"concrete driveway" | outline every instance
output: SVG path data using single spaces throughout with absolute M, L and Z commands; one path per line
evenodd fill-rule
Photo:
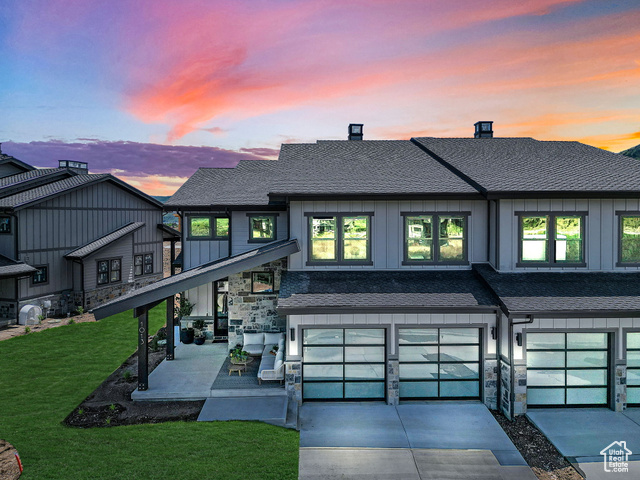
M 517 450 L 485 406 L 479 402 L 422 402 L 402 404 L 396 407 L 380 403 L 305 403 L 300 410 L 300 478 L 306 480 L 325 478 L 369 478 L 374 479 L 409 478 L 421 479 L 432 478 L 457 478 L 536 479 Z
M 640 409 L 635 408 L 629 409 L 622 413 L 602 408 L 546 408 L 529 410 L 527 416 L 546 436 L 562 455 L 566 457 L 590 479 L 609 478 L 613 477 L 617 480 L 636 479 L 640 478 Z M 623 440 L 632 453 L 629 457 L 629 473 L 605 473 L 601 451 L 611 444 Z

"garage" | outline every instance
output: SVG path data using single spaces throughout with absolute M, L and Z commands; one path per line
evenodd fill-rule
M 302 361 L 302 390 L 303 400 L 385 400 L 385 388 L 386 330 L 382 328 L 308 328 L 303 330 Z
M 479 328 L 455 328 L 398 328 L 399 376 L 399 394 L 401 399 L 480 399 L 481 332 Z
M 610 334 L 602 332 L 531 332 L 526 334 L 527 398 L 528 407 L 543 406 L 608 406 L 609 400 Z

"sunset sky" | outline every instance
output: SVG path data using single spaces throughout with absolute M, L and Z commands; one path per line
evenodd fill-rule
M 640 144 L 640 2 L 636 0 L 484 0 L 215 0 L 3 0 L 0 4 L 0 110 L 0 137 L 3 152 L 38 166 L 55 166 L 59 158 L 87 161 L 92 172 L 110 172 L 153 195 L 171 195 L 199 166 L 232 166 L 240 159 L 275 158 L 281 143 L 346 138 L 348 123 L 364 123 L 365 139 L 407 139 L 413 136 L 472 136 L 476 120 L 493 120 L 495 136 L 529 136 L 544 140 L 576 140 L 616 152 Z

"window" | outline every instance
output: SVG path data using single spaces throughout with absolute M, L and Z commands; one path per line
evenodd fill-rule
M 251 292 L 255 294 L 266 293 L 274 293 L 274 274 L 271 272 L 252 272 L 252 281 Z
M 466 228 L 468 213 L 450 214 L 403 213 L 405 228 L 405 250 L 403 263 L 407 264 L 422 263 L 467 263 Z
M 134 255 L 134 275 L 137 276 L 145 275 L 153 273 L 153 253 L 145 253 L 147 254 Z
M 371 214 L 336 214 L 317 216 L 309 216 L 309 263 L 370 263 L 370 218 Z
M 518 266 L 534 265 L 557 266 L 570 265 L 584 266 L 584 213 L 576 214 L 566 214 L 520 215 L 520 252 Z
M 188 217 L 188 235 L 189 239 L 197 240 L 201 239 L 205 240 L 209 239 L 227 239 L 229 235 L 229 217 L 220 217 L 203 215 L 201 216 L 192 216 Z
M 270 242 L 276 240 L 276 222 L 275 215 L 262 215 L 248 214 L 249 218 L 249 242 Z
M 105 285 L 111 283 L 119 283 L 121 280 L 121 272 L 122 268 L 121 263 L 121 259 L 113 259 L 99 260 L 97 263 L 97 285 Z
M 48 266 L 35 266 L 38 270 L 32 274 L 32 285 L 40 285 L 48 283 Z
M 640 215 L 620 215 L 620 229 L 619 260 L 619 264 L 640 264 Z
M 7 216 L 0 216 L 0 234 L 10 234 L 11 232 L 11 217 Z

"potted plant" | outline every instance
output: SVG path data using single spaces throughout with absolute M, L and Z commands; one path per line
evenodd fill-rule
M 279 349 L 279 346 L 277 345 L 273 345 L 272 348 L 269 353 L 275 356 L 275 354 L 276 356 Z
M 196 345 L 200 345 L 204 344 L 206 337 L 204 330 L 205 326 L 205 319 L 195 319 L 192 325 L 196 332 L 196 334 L 194 342 Z
M 190 303 L 188 299 L 181 295 L 178 309 L 176 309 L 176 318 L 179 325 L 181 318 L 189 316 L 192 312 L 195 304 Z M 180 341 L 184 344 L 190 344 L 194 342 L 194 333 L 195 333 L 193 328 L 181 328 L 180 333 Z
M 249 353 L 243 350 L 241 345 L 237 344 L 235 348 L 231 350 L 230 355 L 229 354 L 231 363 L 242 363 L 246 362 L 249 357 Z

